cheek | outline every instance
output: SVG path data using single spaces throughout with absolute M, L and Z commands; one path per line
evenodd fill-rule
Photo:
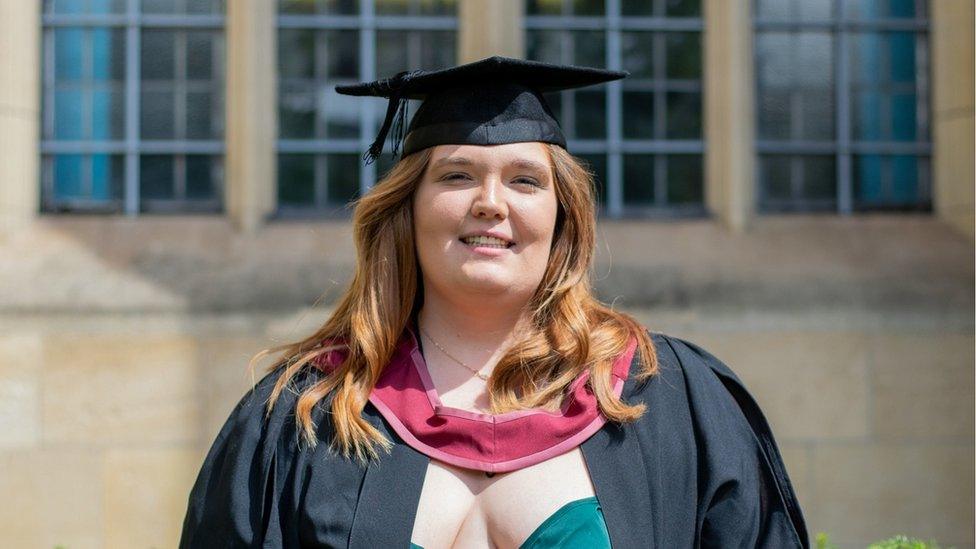
M 530 207 L 522 209 L 519 214 L 523 222 L 523 228 L 524 234 L 530 237 L 533 241 L 537 241 L 541 243 L 550 244 L 554 233 L 558 208 L 554 198 L 538 204 L 534 204 Z

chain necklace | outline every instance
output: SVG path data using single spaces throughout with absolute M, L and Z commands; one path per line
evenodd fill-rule
M 442 347 L 424 330 L 420 327 L 418 322 L 418 327 L 425 336 L 440 350 L 447 356 L 475 374 L 479 378 L 487 382 L 488 380 L 488 376 L 472 368 L 449 353 Z
M 472 368 L 449 353 L 442 347 L 424 330 L 420 326 L 418 321 L 417 325 L 421 332 L 442 352 L 447 356 L 467 369 L 472 372 L 481 379 L 487 382 L 488 380 L 488 376 Z M 496 473 L 492 472 L 485 472 L 486 477 L 490 478 L 495 476 Z

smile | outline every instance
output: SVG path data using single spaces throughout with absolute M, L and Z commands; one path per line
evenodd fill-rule
M 469 250 L 480 255 L 492 256 L 496 256 L 508 253 L 510 248 L 514 246 L 514 243 L 505 244 L 497 242 L 486 242 L 480 239 L 458 239 Z
M 460 240 L 468 245 L 475 246 L 482 246 L 502 248 L 507 248 L 513 246 L 515 243 L 503 239 L 489 236 L 476 235 L 478 236 L 462 237 Z

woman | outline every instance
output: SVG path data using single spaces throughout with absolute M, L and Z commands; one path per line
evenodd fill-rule
M 495 57 L 442 71 L 402 73 L 388 80 L 338 88 L 343 93 L 389 97 L 386 121 L 366 158 L 378 155 L 389 130 L 404 144 L 403 156 L 386 177 L 357 202 L 353 220 L 358 262 L 352 283 L 326 324 L 306 340 L 260 353 L 284 351 L 269 373 L 240 401 L 216 439 L 190 495 L 181 546 L 504 548 L 583 547 L 808 547 L 805 523 L 768 425 L 748 392 L 724 363 L 694 344 L 646 329 L 630 317 L 595 300 L 589 281 L 594 249 L 595 209 L 592 176 L 565 150 L 566 142 L 541 93 L 620 79 L 624 73 Z M 403 137 L 407 98 L 424 100 Z

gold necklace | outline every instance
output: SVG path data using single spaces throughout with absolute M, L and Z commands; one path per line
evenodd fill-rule
M 418 327 L 425 336 L 440 350 L 447 356 L 475 374 L 479 378 L 487 382 L 488 380 L 488 376 L 470 367 L 449 353 L 442 347 L 424 330 L 420 327 L 418 321 Z

